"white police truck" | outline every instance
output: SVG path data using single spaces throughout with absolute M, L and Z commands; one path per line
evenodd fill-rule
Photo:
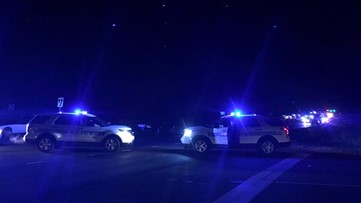
M 37 115 L 27 124 L 26 133 L 24 137 L 26 142 L 36 144 L 39 150 L 43 152 L 48 152 L 55 148 L 66 146 L 103 146 L 105 150 L 112 152 L 116 151 L 121 145 L 132 144 L 135 138 L 132 129 L 129 127 L 121 125 L 111 125 L 103 121 L 94 115 L 85 113 L 54 113 L 52 114 L 41 114 Z
M 252 147 L 257 149 L 264 154 L 268 155 L 274 153 L 277 148 L 290 145 L 289 128 L 284 125 L 282 121 L 276 118 L 254 115 L 231 115 L 227 116 L 223 116 L 212 125 L 210 126 L 199 126 L 189 127 L 184 130 L 184 134 L 181 138 L 181 142 L 185 148 L 193 148 L 196 152 L 201 153 L 207 152 L 211 147 L 220 145 L 238 148 Z M 230 134 L 228 136 L 229 128 L 233 123 L 237 123 L 240 127 L 236 132 L 235 138 L 230 138 Z

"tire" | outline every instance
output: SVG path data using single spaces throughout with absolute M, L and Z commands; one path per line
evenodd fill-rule
M 264 155 L 270 155 L 275 153 L 277 147 L 277 143 L 274 140 L 270 139 L 263 139 L 259 141 L 258 146 L 260 152 Z
M 1 135 L 1 141 L 4 142 L 8 142 L 10 141 L 10 137 L 12 133 L 12 129 L 8 127 L 7 127 L 3 129 Z
M 43 152 L 50 152 L 54 147 L 55 143 L 54 139 L 49 136 L 45 136 L 40 138 L 39 139 L 37 143 L 38 149 Z
M 111 137 L 108 137 L 104 140 L 103 145 L 106 151 L 110 152 L 114 152 L 117 151 L 120 146 L 120 142 L 119 139 L 114 136 L 109 136 Z
M 208 152 L 211 147 L 211 144 L 209 140 L 205 138 L 196 138 L 192 143 L 193 145 L 193 149 L 198 153 L 204 153 Z

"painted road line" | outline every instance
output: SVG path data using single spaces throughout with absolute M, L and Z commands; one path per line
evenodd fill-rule
M 150 147 L 155 148 L 160 147 L 157 145 L 154 145 Z
M 132 150 L 130 149 L 126 149 L 122 150 L 122 152 L 128 152 Z
M 289 182 L 279 181 L 274 182 L 277 184 L 285 184 L 302 185 L 319 186 L 336 187 L 348 187 L 361 188 L 361 185 L 342 184 L 331 184 L 317 183 L 301 182 Z
M 26 163 L 27 165 L 38 164 L 43 163 L 43 161 L 34 161 L 36 162 L 32 162 Z
M 250 202 L 254 198 L 268 186 L 276 180 L 280 176 L 284 173 L 309 155 L 307 154 L 297 154 L 289 158 L 283 160 L 279 162 L 267 169 L 255 175 L 243 182 L 238 186 L 218 199 L 213 202 L 216 203 L 223 203 L 236 202 L 241 203 Z

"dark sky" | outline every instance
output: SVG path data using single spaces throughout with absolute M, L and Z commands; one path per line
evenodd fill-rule
M 107 112 L 112 111 L 125 117 L 153 118 L 180 115 L 190 117 L 202 111 L 230 110 L 235 105 L 246 112 L 267 113 L 290 113 L 297 109 L 335 107 L 341 109 L 361 109 L 361 91 L 361 5 L 360 1 L 335 2 L 331 1 L 211 1 L 195 0 L 151 1 L 75 1 L 38 1 L 5 0 L 0 3 L 0 28 L 1 108 L 7 108 L 8 103 L 15 103 L 17 108 L 52 108 L 56 110 L 56 101 L 59 96 L 65 97 L 65 109 L 71 110 L 76 106 L 82 106 L 92 112 Z

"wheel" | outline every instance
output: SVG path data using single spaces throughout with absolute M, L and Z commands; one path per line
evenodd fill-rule
M 265 155 L 270 155 L 274 153 L 276 149 L 276 142 L 270 139 L 264 139 L 260 141 L 258 145 L 260 152 Z
M 54 145 L 54 143 L 55 143 L 53 139 L 47 136 L 43 137 L 41 137 L 38 142 L 38 149 L 43 152 L 49 152 L 53 149 Z
M 12 129 L 8 127 L 7 127 L 3 129 L 1 135 L 2 135 L 1 137 L 1 141 L 6 142 L 8 142 L 10 137 L 12 133 Z
M 194 140 L 193 145 L 194 150 L 199 153 L 204 153 L 208 151 L 211 146 L 211 144 L 207 139 L 203 138 L 198 138 Z
M 109 137 L 105 139 L 104 142 L 104 148 L 109 152 L 114 152 L 119 148 L 120 144 L 119 138 L 118 140 L 116 137 Z

